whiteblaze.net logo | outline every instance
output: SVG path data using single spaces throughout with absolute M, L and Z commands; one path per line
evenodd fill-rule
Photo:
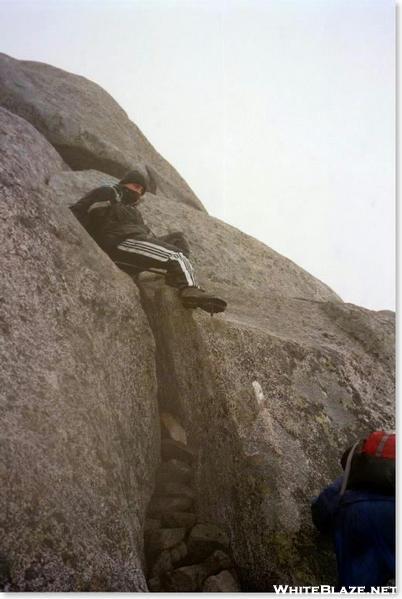
M 275 594 L 304 593 L 312 594 L 319 593 L 325 594 L 340 593 L 348 594 L 353 593 L 363 593 L 384 594 L 384 593 L 397 594 L 396 586 L 378 586 L 372 587 L 356 586 L 352 586 L 336 588 L 333 586 L 328 585 L 314 586 L 301 586 L 279 585 L 273 585 Z

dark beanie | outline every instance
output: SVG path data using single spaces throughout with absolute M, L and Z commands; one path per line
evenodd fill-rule
M 119 184 L 122 185 L 129 183 L 135 183 L 140 184 L 144 188 L 144 192 L 146 191 L 147 187 L 147 182 L 145 177 L 144 174 L 137 170 L 131 170 L 120 180 Z

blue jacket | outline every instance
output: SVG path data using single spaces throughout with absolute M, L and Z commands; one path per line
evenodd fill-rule
M 322 491 L 318 498 L 314 500 L 311 507 L 313 522 L 320 531 L 331 533 L 334 541 L 337 560 L 339 586 L 365 586 L 367 591 L 372 586 L 385 586 L 389 580 L 395 577 L 395 496 L 383 495 L 367 490 L 347 490 L 341 499 L 339 495 L 342 480 L 342 476 Z

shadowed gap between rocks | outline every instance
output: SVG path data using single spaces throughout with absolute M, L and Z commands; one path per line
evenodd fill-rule
M 162 423 L 164 415 L 174 415 L 179 437 L 174 441 L 175 435 L 164 434 L 162 425 L 162 462 L 157 474 L 155 491 L 149 507 L 145 530 L 145 547 L 148 569 L 147 576 L 150 592 L 241 592 L 241 574 L 235 566 L 229 538 L 219 522 L 204 522 L 197 516 L 201 499 L 200 494 L 195 494 L 193 487 L 198 458 L 197 441 L 187 447 L 186 433 L 192 418 L 180 401 L 180 390 L 165 327 L 169 322 L 164 316 L 161 299 L 162 290 L 157 279 L 156 287 L 136 282 L 140 291 L 141 303 L 154 335 L 156 350 L 156 369 L 158 385 L 157 395 Z M 187 327 L 187 338 L 198 351 L 202 350 L 202 341 L 190 311 L 183 314 Z M 208 376 L 207 369 L 200 367 L 197 373 L 190 372 L 188 376 L 194 376 L 202 387 L 202 379 Z M 172 505 L 173 512 L 162 513 L 167 504 Z M 183 478 L 186 462 L 188 470 L 187 477 Z M 173 478 L 167 480 L 169 469 Z M 186 342 L 181 351 L 186 352 Z M 185 430 L 178 422 L 184 422 Z
M 77 171 L 94 169 L 120 179 L 124 176 L 128 169 L 117 162 L 109 159 L 101 158 L 82 147 L 62 145 L 54 145 L 56 150 L 71 169 Z

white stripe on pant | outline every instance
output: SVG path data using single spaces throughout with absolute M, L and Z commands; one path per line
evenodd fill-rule
M 145 256 L 164 263 L 171 261 L 176 262 L 183 273 L 189 286 L 198 286 L 193 268 L 187 257 L 179 251 L 176 252 L 155 243 L 144 241 L 137 241 L 133 239 L 126 239 L 116 247 L 120 250 Z

